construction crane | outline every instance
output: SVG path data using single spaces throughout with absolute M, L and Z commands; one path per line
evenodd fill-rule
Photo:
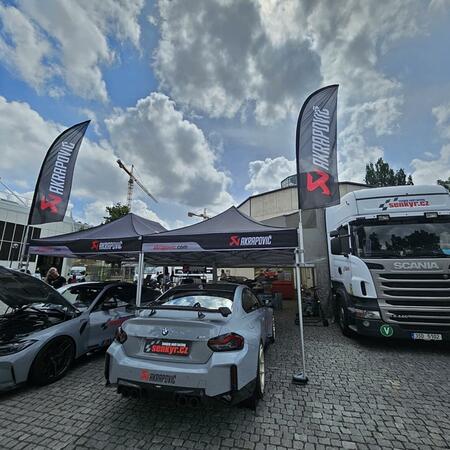
M 158 203 L 156 199 L 146 188 L 140 181 L 133 173 L 134 165 L 131 166 L 131 170 L 126 167 L 122 161 L 118 158 L 117 163 L 121 169 L 127 173 L 129 177 L 128 183 L 127 198 L 127 205 L 130 211 L 131 211 L 132 200 L 133 196 L 134 183 L 136 183 L 143 191 L 146 194 L 154 201 Z

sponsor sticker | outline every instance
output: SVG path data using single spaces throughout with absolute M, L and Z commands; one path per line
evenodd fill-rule
M 406 208 L 410 209 L 427 207 L 431 205 L 429 201 L 423 198 L 419 198 L 413 199 L 406 198 L 402 199 L 398 197 L 386 199 L 385 202 L 379 205 L 379 207 L 382 211 L 384 211 L 391 209 Z
M 230 235 L 229 246 L 232 247 L 265 246 L 272 245 L 272 235 L 264 236 L 250 236 L 242 237 L 238 235 Z
M 387 324 L 383 324 L 380 328 L 380 334 L 385 337 L 392 337 L 394 333 L 393 327 L 392 326 Z
M 140 381 L 151 382 L 169 384 L 175 384 L 176 380 L 176 375 L 172 375 L 150 372 L 151 371 L 145 369 L 141 369 L 140 374 Z

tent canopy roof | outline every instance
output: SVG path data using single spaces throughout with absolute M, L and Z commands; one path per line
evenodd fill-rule
M 232 206 L 227 210 L 210 219 L 188 226 L 174 230 L 144 236 L 143 249 L 145 253 L 145 258 L 151 265 L 174 265 L 187 264 L 224 267 L 292 266 L 294 262 L 294 250 L 297 246 L 297 229 L 269 226 L 256 221 L 239 211 L 236 207 Z
M 278 232 L 281 230 L 286 230 L 286 228 L 269 226 L 257 221 L 240 211 L 234 205 L 223 212 L 213 217 L 191 225 L 173 230 L 162 232 L 160 236 L 170 236 L 201 235 L 227 233 L 243 233 L 248 232 L 252 233 L 265 232 Z M 148 241 L 152 241 L 152 237 L 148 236 Z
M 132 213 L 130 213 L 114 221 L 91 228 L 71 233 L 31 240 L 28 253 L 66 257 L 86 257 L 95 259 L 118 260 L 133 256 L 141 251 L 142 243 L 142 236 L 167 231 L 161 224 L 144 218 Z
M 66 243 L 84 239 L 89 240 L 119 239 L 136 238 L 147 234 L 163 232 L 167 230 L 162 225 L 154 221 L 149 220 L 135 214 L 130 213 L 122 217 L 111 222 L 75 232 L 38 239 L 31 241 L 36 244 L 57 243 Z

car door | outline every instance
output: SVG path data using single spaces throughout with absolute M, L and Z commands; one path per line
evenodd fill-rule
M 117 328 L 125 321 L 134 316 L 134 309 L 130 308 L 130 305 L 133 301 L 133 295 L 132 286 L 122 285 L 113 285 L 105 289 L 92 307 L 89 316 L 89 348 L 92 349 L 108 346 L 114 338 Z

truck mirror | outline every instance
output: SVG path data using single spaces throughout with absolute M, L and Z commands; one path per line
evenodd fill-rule
M 350 248 L 348 236 L 342 236 L 340 240 L 341 240 L 341 252 L 346 256 L 348 256 L 350 253 Z
M 335 238 L 335 237 L 339 236 L 339 232 L 336 230 L 334 230 L 330 232 L 330 236 L 331 238 Z
M 341 240 L 339 237 L 335 237 L 330 241 L 331 253 L 334 255 L 341 255 L 342 253 L 342 249 Z

